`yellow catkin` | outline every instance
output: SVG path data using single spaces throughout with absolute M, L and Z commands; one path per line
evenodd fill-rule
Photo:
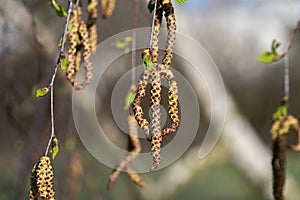
M 31 173 L 30 184 L 30 200 L 38 200 L 39 195 L 38 190 L 37 184 L 36 171 L 36 165 L 34 165 L 34 166 Z
M 159 44 L 158 46 L 159 41 L 159 37 L 160 29 L 162 21 L 163 13 L 162 0 L 158 0 L 157 3 L 157 9 L 154 18 L 154 25 L 152 35 L 151 53 L 152 59 L 153 64 L 158 64 L 158 54 Z
M 151 122 L 152 134 L 153 134 L 151 142 L 152 146 L 151 151 L 152 149 L 153 162 L 153 166 L 152 164 L 151 171 L 152 171 L 156 170 L 160 162 L 160 154 L 162 138 L 160 125 L 161 119 L 160 103 L 161 101 L 161 80 L 160 73 L 156 70 L 154 70 L 151 74 L 151 104 L 152 118 Z
M 93 25 L 89 28 L 89 32 L 91 45 L 91 49 L 92 53 L 95 53 L 96 51 L 98 38 L 97 31 L 97 25 L 95 24 Z
M 140 152 L 141 151 L 141 147 L 140 142 L 138 136 L 138 131 L 137 127 L 138 125 L 133 114 L 128 117 L 128 120 L 129 134 L 131 146 L 133 147 L 132 151 L 118 164 L 116 168 L 111 175 L 108 182 L 107 189 L 110 189 L 116 181 L 119 175 L 123 169 L 126 169 L 129 177 L 134 183 L 141 187 L 143 187 L 145 184 L 142 180 L 140 176 L 137 174 L 131 169 L 130 169 L 128 165 L 135 159 Z
M 142 180 L 141 176 L 128 167 L 127 168 L 127 174 L 131 180 L 133 182 L 140 187 L 143 187 L 147 184 Z
M 103 18 L 107 18 L 111 16 L 115 8 L 115 0 L 101 0 L 101 10 L 102 16 Z
M 95 53 L 96 50 L 98 37 L 97 32 L 97 26 L 96 22 L 98 14 L 97 5 L 98 7 L 98 0 L 89 0 L 89 3 L 87 8 L 88 16 L 88 21 L 87 26 L 90 38 L 91 48 L 92 53 Z
M 167 67 L 169 67 L 171 63 L 171 61 L 173 57 L 173 49 L 175 44 L 176 34 L 176 21 L 175 17 L 174 10 L 171 0 L 163 0 L 163 8 L 166 20 L 168 33 L 167 43 L 164 57 L 162 63 Z
M 55 194 L 53 184 L 53 172 L 50 160 L 50 158 L 46 156 L 42 156 L 39 161 L 39 162 L 36 167 L 35 171 L 36 175 L 36 184 L 38 191 L 39 195 L 42 199 L 49 200 L 55 200 L 54 196 Z
M 151 108 L 152 114 L 150 123 L 151 125 L 151 142 L 152 146 L 151 148 L 153 159 L 153 164 L 150 170 L 152 171 L 156 170 L 159 165 L 161 157 L 160 156 L 162 137 L 176 131 L 180 121 L 179 112 L 178 87 L 174 77 L 173 73 L 170 69 L 170 65 L 173 57 L 173 52 L 176 36 L 176 22 L 173 5 L 172 6 L 171 0 L 157 0 L 156 10 L 154 18 L 154 26 L 151 35 L 152 41 L 150 49 L 150 57 L 155 69 L 151 69 L 146 67 L 138 83 L 138 87 L 135 99 L 133 103 L 133 108 L 136 119 L 139 125 L 143 128 L 146 135 L 149 136 L 149 123 L 143 116 L 143 110 L 141 106 L 141 99 L 146 95 L 146 87 L 150 76 L 151 78 Z M 160 123 L 161 119 L 160 107 L 161 95 L 161 83 L 164 78 L 168 81 L 168 113 L 171 120 L 171 125 L 161 131 Z M 162 64 L 158 64 L 159 35 L 162 21 L 163 13 L 165 17 L 168 31 L 168 35 L 165 53 Z M 142 53 L 145 54 L 146 50 Z M 145 58 L 144 54 L 143 58 Z
M 83 89 L 89 84 L 92 79 L 93 74 L 92 73 L 92 65 L 90 60 L 91 52 L 91 47 L 90 43 L 89 36 L 87 29 L 86 23 L 83 21 L 81 21 L 79 26 L 79 30 L 78 31 L 82 39 L 81 42 L 82 42 L 83 50 L 83 57 L 85 72 L 85 80 L 81 83 L 74 83 L 74 88 L 75 90 L 79 90 Z
M 161 77 L 166 79 L 168 82 L 168 113 L 171 120 L 171 125 L 168 127 L 162 130 L 162 136 L 167 135 L 175 132 L 178 126 L 180 121 L 178 105 L 179 105 L 178 94 L 178 88 L 177 83 L 174 78 L 173 72 L 169 68 L 162 64 L 159 64 L 158 67 L 159 72 L 160 70 Z
M 67 62 L 66 75 L 67 79 L 71 84 L 73 87 L 75 80 L 75 64 L 76 54 L 78 42 L 78 30 L 79 26 L 78 21 L 78 8 L 75 7 L 72 14 L 71 14 L 69 23 L 72 25 L 72 29 L 71 30 L 68 34 L 69 46 L 67 56 Z
M 150 139 L 150 135 L 149 122 L 144 118 L 144 114 L 143 110 L 141 106 L 141 102 L 142 98 L 144 98 L 146 94 L 146 88 L 148 83 L 149 77 L 151 73 L 151 69 L 150 68 L 146 68 L 146 69 L 142 74 L 138 82 L 138 86 L 135 98 L 132 105 L 133 105 L 133 109 L 135 118 L 140 127 L 144 130 L 144 133 L 148 139 Z

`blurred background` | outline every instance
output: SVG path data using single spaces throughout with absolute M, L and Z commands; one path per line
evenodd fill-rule
M 201 121 L 198 133 L 192 145 L 178 161 L 163 169 L 153 173 L 141 174 L 147 185 L 142 189 L 132 183 L 126 174 L 121 174 L 111 191 L 106 191 L 106 185 L 112 169 L 102 164 L 87 151 L 78 137 L 73 120 L 71 102 L 72 89 L 66 80 L 64 72 L 59 71 L 55 84 L 55 118 L 57 135 L 60 142 L 60 151 L 53 163 L 55 178 L 56 199 L 201 199 L 212 200 L 225 199 L 236 200 L 271 199 L 271 144 L 269 132 L 273 112 L 279 104 L 283 95 L 283 62 L 268 65 L 258 62 L 257 57 L 265 51 L 269 50 L 273 39 L 283 43 L 279 50 L 285 49 L 292 30 L 300 18 L 300 2 L 296 0 L 229 0 L 190 0 L 183 4 L 175 4 L 178 30 L 192 38 L 202 45 L 217 65 L 225 84 L 227 97 L 227 113 L 223 131 L 220 139 L 211 153 L 203 160 L 198 159 L 198 152 L 209 124 L 210 114 L 207 108 L 205 95 L 198 94 L 200 108 L 205 112 Z M 26 0 L 0 0 L 0 121 L 2 130 L 0 137 L 0 199 L 28 199 L 29 180 L 32 167 L 44 151 L 50 134 L 49 96 L 37 99 L 34 94 L 36 89 L 49 84 L 58 52 L 57 44 L 61 36 L 65 20 L 58 17 L 52 9 L 48 1 Z M 98 33 L 100 42 L 115 34 L 132 28 L 134 13 L 134 0 L 117 1 L 115 11 L 111 18 L 98 20 Z M 291 49 L 290 58 L 291 91 L 289 111 L 296 117 L 300 117 L 300 78 L 299 33 Z M 296 200 L 300 195 L 300 153 L 287 152 L 287 180 L 286 189 L 287 199 Z M 121 147 L 126 148 L 128 138 L 114 124 L 109 109 L 110 99 L 104 98 L 98 111 L 104 119 L 113 139 Z M 147 1 L 143 0 L 141 2 L 138 27 L 149 27 L 152 19 L 147 9 Z M 185 74 L 193 87 L 197 87 L 198 81 L 189 76 L 183 65 L 175 58 L 173 64 L 177 70 Z M 118 78 L 110 69 L 109 80 L 102 85 L 110 95 L 114 80 Z M 130 56 L 115 64 L 127 71 L 130 67 Z M 189 48 L 177 43 L 176 48 L 189 50 Z M 137 53 L 137 64 L 141 64 L 140 54 Z M 66 6 L 66 1 L 57 1 Z

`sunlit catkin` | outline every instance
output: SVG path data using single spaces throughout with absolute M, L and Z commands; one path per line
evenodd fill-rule
M 101 13 L 103 18 L 107 18 L 111 16 L 115 8 L 115 0 L 100 0 L 101 2 Z
M 42 156 L 39 160 L 39 162 L 35 165 L 34 166 L 31 174 L 30 189 L 30 199 L 33 200 L 37 200 L 39 196 L 40 197 L 44 200 L 55 200 L 54 196 L 55 194 L 53 184 L 53 172 L 50 160 L 51 159 L 47 156 Z

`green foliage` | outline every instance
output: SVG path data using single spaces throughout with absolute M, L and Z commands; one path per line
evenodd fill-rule
M 52 155 L 52 159 L 54 159 L 58 153 L 59 151 L 59 143 L 58 139 L 54 136 L 52 139 L 51 143 L 51 147 L 50 152 Z
M 67 66 L 67 60 L 66 56 L 62 53 L 61 55 L 60 62 L 60 67 L 62 70 L 66 70 Z
M 124 108 L 126 111 L 133 102 L 135 98 L 136 94 L 135 92 L 129 91 L 126 97 L 125 98 L 125 104 Z
M 48 87 L 46 87 L 39 89 L 36 90 L 36 97 L 42 97 L 46 95 L 50 90 L 50 89 L 49 85 Z
M 155 5 L 155 0 L 150 0 L 147 7 L 149 12 L 152 13 L 154 9 Z
M 279 116 L 287 117 L 287 108 L 286 104 L 282 104 L 284 105 L 280 105 L 277 109 L 273 115 L 273 120 L 277 120 Z
M 277 52 L 278 47 L 279 49 L 280 43 L 278 42 L 274 39 L 272 42 L 271 47 L 271 51 L 267 51 L 262 54 L 258 57 L 258 60 L 264 63 L 271 63 L 277 61 L 278 61 L 285 56 L 284 55 L 284 54 Z
M 155 70 L 155 68 L 153 62 L 152 64 L 151 57 L 149 49 L 148 49 L 144 50 L 144 51 L 142 55 L 142 57 L 144 68 L 144 70 L 148 69 L 146 68 L 149 67 L 153 70 Z
M 264 63 L 272 63 L 276 57 L 276 54 L 269 52 L 265 51 L 267 52 L 265 52 L 258 57 L 258 60 Z
M 188 1 L 189 0 L 175 0 L 177 4 L 178 3 L 184 3 Z
M 62 48 L 61 47 L 62 45 L 62 41 L 63 41 L 61 37 L 58 43 L 58 47 Z
M 67 12 L 64 7 L 59 4 L 54 0 L 52 0 L 51 3 L 52 8 L 54 9 L 57 15 L 61 17 L 65 17 L 67 16 Z
M 71 32 L 73 27 L 72 23 L 69 22 L 68 25 L 68 32 L 70 33 Z
M 110 45 L 113 45 L 111 46 L 116 48 L 119 49 L 124 49 L 124 51 L 126 54 L 130 52 L 130 46 L 132 39 L 130 36 L 128 36 L 122 39 L 118 40 Z

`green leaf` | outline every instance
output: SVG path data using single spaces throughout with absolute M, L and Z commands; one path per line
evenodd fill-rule
M 276 57 L 277 55 L 274 53 L 269 52 L 265 52 L 259 56 L 258 59 L 260 61 L 266 63 L 272 63 Z
M 66 56 L 62 53 L 60 60 L 60 67 L 62 70 L 66 70 L 67 66 L 67 61 Z
M 58 43 L 58 47 L 61 47 L 62 45 L 62 39 L 61 37 Z
M 133 102 L 135 98 L 136 94 L 135 92 L 128 92 L 127 96 L 125 98 L 125 104 L 124 108 L 126 111 Z
M 67 13 L 64 7 L 59 4 L 54 0 L 52 0 L 51 3 L 52 8 L 55 10 L 57 15 L 61 17 L 66 17 L 67 15 Z
M 68 32 L 70 33 L 71 32 L 73 27 L 72 24 L 72 22 L 71 24 L 69 20 L 68 27 Z
M 62 36 L 59 40 L 58 44 L 58 48 L 59 46 L 61 49 L 62 43 Z M 66 38 L 65 37 L 64 42 L 66 42 Z
M 130 47 L 125 47 L 124 51 L 126 55 L 127 54 L 130 52 Z
M 52 139 L 51 144 L 50 152 L 52 155 L 52 159 L 54 159 L 58 153 L 59 151 L 59 143 L 58 139 L 54 136 Z
M 150 14 L 154 11 L 155 5 L 155 0 L 150 0 L 147 7 L 149 12 L 150 12 Z
M 122 40 L 119 40 L 112 44 L 113 47 L 120 49 L 124 49 L 128 44 L 123 42 Z
M 145 59 L 143 60 L 144 66 L 145 71 L 147 67 L 149 67 L 153 70 L 156 70 L 154 66 L 154 65 L 151 60 Z
M 44 96 L 50 91 L 50 87 L 48 86 L 49 87 L 45 87 L 41 89 L 37 89 L 36 93 L 36 97 L 43 97 Z
M 286 54 L 277 52 L 277 50 L 281 44 L 274 39 L 272 42 L 271 47 L 271 51 L 269 52 L 270 51 L 265 52 L 261 55 L 258 58 L 259 61 L 266 63 L 270 63 L 281 60 L 285 55 Z
M 188 0 L 176 0 L 176 3 L 184 3 Z
M 277 54 L 277 50 L 281 44 L 280 43 L 276 41 L 276 40 L 275 38 L 272 42 L 271 48 L 272 52 L 272 53 Z
M 144 70 L 148 69 L 146 68 L 149 67 L 153 70 L 155 70 L 154 64 L 152 63 L 151 58 L 151 57 L 149 49 L 145 49 L 142 55 L 143 64 L 144 66 Z
M 282 115 L 283 117 L 287 117 L 287 108 L 285 104 L 280 106 L 279 106 L 276 111 L 273 115 L 273 120 L 275 120 L 280 116 Z
M 113 45 L 111 46 L 116 48 L 119 49 L 124 49 L 125 53 L 131 52 L 130 51 L 130 46 L 132 39 L 132 38 L 128 36 L 123 38 L 119 40 L 118 40 L 110 45 Z

